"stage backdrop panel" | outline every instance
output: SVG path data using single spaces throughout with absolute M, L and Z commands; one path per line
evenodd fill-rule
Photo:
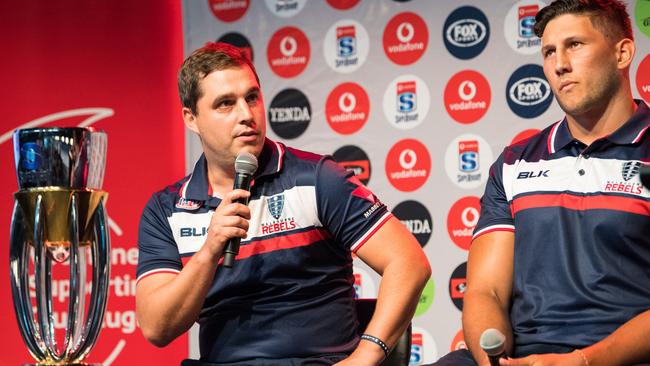
M 108 147 L 104 189 L 110 194 L 107 204 L 113 253 L 109 297 L 104 326 L 89 360 L 109 365 L 178 365 L 187 354 L 187 337 L 182 337 L 162 352 L 145 341 L 135 321 L 135 268 L 137 261 L 137 228 L 141 211 L 152 192 L 184 175 L 183 127 L 176 89 L 175 74 L 182 60 L 181 5 L 176 1 L 30 1 L 0 2 L 0 31 L 3 35 L 3 55 L 0 64 L 1 81 L 0 158 L 3 173 L 0 182 L 0 228 L 3 244 L 0 248 L 0 339 L 3 346 L 0 352 L 0 365 L 20 365 L 33 362 L 20 337 L 11 300 L 8 261 L 9 226 L 13 202 L 12 195 L 17 189 L 11 135 L 15 128 L 88 125 L 107 131 Z M 55 306 L 66 297 L 65 281 L 55 283 L 57 294 Z M 58 326 L 66 315 L 57 311 Z
M 479 214 L 479 199 L 483 191 L 490 166 L 505 146 L 552 123 L 563 117 L 541 70 L 540 40 L 531 33 L 535 14 L 546 2 L 534 0 L 510 1 L 475 0 L 457 1 L 321 0 L 183 0 L 185 55 L 207 42 L 221 40 L 246 48 L 252 57 L 262 83 L 270 128 L 269 136 L 293 146 L 325 154 L 333 154 L 336 160 L 356 173 L 386 203 L 421 242 L 434 270 L 415 314 L 411 365 L 429 363 L 453 349 L 463 347 L 461 320 L 467 256 L 471 234 Z M 628 1 L 638 51 L 630 72 L 635 96 L 650 101 L 650 39 L 650 1 Z M 357 293 L 362 297 L 376 297 L 379 281 L 369 268 L 355 261 Z M 198 140 L 187 132 L 187 172 L 202 150 Z

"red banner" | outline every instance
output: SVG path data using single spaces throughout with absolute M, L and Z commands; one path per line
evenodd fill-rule
M 180 338 L 162 350 L 147 343 L 137 326 L 135 318 L 135 268 L 137 261 L 137 227 L 141 211 L 151 194 L 184 175 L 184 132 L 176 86 L 176 74 L 182 59 L 182 30 L 180 1 L 132 1 L 21 1 L 3 2 L 0 6 L 0 32 L 3 36 L 3 49 L 0 67 L 2 86 L 0 90 L 0 161 L 3 173 L 0 182 L 0 231 L 3 244 L 0 250 L 0 321 L 2 325 L 0 365 L 16 365 L 33 362 L 20 336 L 11 300 L 8 261 L 9 232 L 13 194 L 17 189 L 11 134 L 17 128 L 56 126 L 92 126 L 106 131 L 109 136 L 104 188 L 109 194 L 107 209 L 110 220 L 112 252 L 111 284 L 104 326 L 88 361 L 111 365 L 178 365 L 188 352 L 187 336 Z

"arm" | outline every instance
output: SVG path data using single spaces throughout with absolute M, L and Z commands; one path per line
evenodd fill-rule
M 479 345 L 480 337 L 483 331 L 489 328 L 496 328 L 506 336 L 506 351 L 511 354 L 513 347 L 512 331 L 509 319 L 509 310 L 513 278 L 514 233 L 506 231 L 495 231 L 477 237 L 472 243 L 469 254 L 467 276 L 467 289 L 464 296 L 464 303 L 462 315 L 463 330 L 466 343 L 474 358 L 479 365 L 490 365 L 486 354 Z
M 411 234 L 395 217 L 391 217 L 357 252 L 357 256 L 382 276 L 378 296 L 376 310 L 365 332 L 382 340 L 391 348 L 409 325 L 417 305 L 423 288 L 430 276 L 431 271 L 428 261 L 419 244 Z M 349 358 L 340 363 L 354 365 L 378 365 L 385 356 L 381 348 L 372 342 L 361 341 L 356 349 Z
M 624 324 L 606 338 L 581 350 L 585 358 L 576 351 L 566 354 L 533 355 L 519 359 L 513 359 L 500 364 L 510 366 L 524 366 L 528 365 L 543 366 L 560 365 L 565 366 L 586 366 L 588 361 L 588 366 L 620 366 L 646 363 L 650 361 L 650 346 L 648 342 L 650 335 L 650 310 L 646 310 Z
M 207 292 L 212 284 L 215 272 L 225 244 L 231 238 L 237 237 L 245 238 L 251 211 L 247 206 L 232 202 L 238 198 L 248 197 L 249 193 L 242 190 L 235 190 L 226 195 L 211 217 L 206 239 L 200 250 L 195 253 L 179 274 L 162 273 L 150 275 L 138 281 L 136 291 L 136 315 L 142 331 L 146 339 L 155 345 L 161 347 L 166 345 L 189 329 L 199 316 Z

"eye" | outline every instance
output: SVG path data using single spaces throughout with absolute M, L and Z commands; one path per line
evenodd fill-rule
M 259 94 L 257 93 L 252 93 L 248 95 L 247 94 L 246 99 L 247 103 L 252 104 L 250 105 L 256 104 L 259 99 Z
M 577 41 L 573 41 L 572 43 L 571 41 L 570 47 L 573 48 L 580 47 L 578 46 L 582 45 L 582 42 Z
M 233 99 L 223 99 L 216 104 L 216 109 L 221 110 L 225 110 L 234 106 L 235 102 Z
M 554 49 L 548 49 L 544 51 L 543 56 L 545 58 L 549 57 L 553 55 L 555 51 Z

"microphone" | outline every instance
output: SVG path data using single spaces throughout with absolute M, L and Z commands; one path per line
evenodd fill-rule
M 491 366 L 499 366 L 499 358 L 506 358 L 505 343 L 506 337 L 498 330 L 493 328 L 489 328 L 483 332 L 480 338 L 480 347 L 487 353 Z
M 235 175 L 234 179 L 233 190 L 238 189 L 242 189 L 249 191 L 253 175 L 257 169 L 258 165 L 257 159 L 253 154 L 246 152 L 240 152 L 236 158 L 234 165 L 235 167 Z M 235 258 L 239 251 L 241 238 L 237 237 L 229 240 L 225 246 L 223 266 L 226 268 L 232 268 Z M 248 199 L 237 199 L 236 202 L 246 205 L 248 204 Z

